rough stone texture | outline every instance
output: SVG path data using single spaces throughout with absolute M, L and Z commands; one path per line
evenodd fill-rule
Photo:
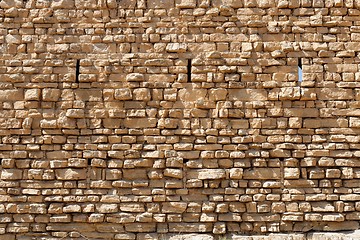
M 359 71 L 360 33 L 360 2 L 356 0 L 245 0 L 0 0 L 0 239 L 147 239 L 178 238 L 177 234 L 184 233 L 183 239 L 217 239 L 224 236 L 234 239 L 359 239 L 358 233 L 320 233 L 355 230 L 359 228 L 360 212 L 360 76 Z

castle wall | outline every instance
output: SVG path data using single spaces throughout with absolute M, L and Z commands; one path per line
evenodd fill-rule
M 258 234 L 263 233 L 354 230 L 359 228 L 360 210 L 360 90 L 359 56 L 360 48 L 360 2 L 356 0 L 243 0 L 35 0 L 1 0 L 0 6 L 0 239 L 60 238 L 85 236 L 91 239 L 151 239 L 167 233 L 207 233 L 214 234 L 239 233 Z

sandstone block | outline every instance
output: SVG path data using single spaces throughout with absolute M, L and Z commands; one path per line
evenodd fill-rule
M 133 98 L 134 100 L 143 101 L 149 101 L 151 98 L 151 94 L 149 89 L 145 88 L 136 88 L 138 89 L 134 89 L 133 94 Z
M 12 101 L 23 100 L 24 98 L 24 91 L 21 89 L 18 89 L 14 90 L 0 90 L 0 101 Z
M 181 213 L 185 212 L 185 211 L 187 207 L 187 203 L 183 202 L 164 202 L 162 205 L 162 212 L 165 213 Z
M 296 100 L 300 99 L 301 94 L 301 90 L 300 87 L 283 87 L 285 88 L 281 88 L 279 94 L 279 100 Z
M 130 89 L 128 88 L 118 88 L 120 89 L 116 89 L 114 93 L 114 98 L 117 100 L 131 100 L 132 98 L 132 93 Z
M 241 168 L 231 168 L 229 172 L 230 172 L 230 179 L 242 179 L 243 175 L 243 169 Z
M 177 233 L 181 232 L 186 233 L 199 233 L 208 232 L 212 231 L 212 224 L 210 223 L 169 223 L 169 232 Z
M 136 234 L 132 233 L 120 233 L 115 235 L 115 239 L 124 240 L 135 240 L 136 238 Z
M 179 53 L 186 52 L 187 48 L 187 45 L 184 43 L 168 43 L 166 47 L 166 51 L 171 52 L 177 52 Z M 181 5 L 177 5 L 178 7 Z M 186 0 L 186 1 L 190 1 L 189 0 Z M 192 1 L 194 0 L 190 0 L 191 1 Z
M 39 100 L 40 98 L 40 93 L 41 93 L 40 89 L 27 89 L 26 91 L 25 89 L 25 94 L 24 99 L 27 100 Z
M 154 223 L 127 223 L 129 224 L 125 224 L 125 230 L 128 232 L 155 232 L 156 230 L 156 224 Z
M 56 178 L 59 180 L 75 180 L 86 179 L 86 170 L 84 169 L 73 169 L 70 168 L 66 169 L 56 169 L 55 172 Z
M 281 175 L 280 170 L 280 168 L 255 168 L 251 169 L 245 169 L 244 171 L 243 178 L 246 179 L 269 179 L 267 180 L 274 179 L 280 179 Z
M 267 100 L 267 91 L 263 89 L 230 89 L 228 90 L 229 100 L 234 101 L 256 101 Z
M 190 179 L 198 179 L 202 180 L 215 179 L 221 179 L 225 178 L 226 174 L 225 175 L 225 170 L 221 169 L 203 169 L 199 170 L 192 170 L 187 172 L 187 178 Z
M 51 7 L 55 9 L 73 9 L 75 6 L 75 0 L 55 0 L 51 3 Z
M 118 205 L 116 204 L 96 204 L 95 207 L 96 205 L 96 210 L 100 213 L 111 213 L 118 212 L 119 210 Z
M 298 168 L 284 168 L 284 178 L 287 179 L 298 179 L 300 176 L 300 169 Z
M 181 179 L 183 178 L 183 171 L 180 169 L 174 169 L 168 168 L 164 170 L 164 176 L 169 177 Z
M 138 73 L 130 73 L 132 74 L 128 74 L 126 77 L 126 81 L 133 82 L 140 82 L 144 81 L 145 77 L 144 78 L 144 74 Z
M 145 212 L 145 208 L 143 204 L 139 203 L 121 203 L 120 206 L 120 210 L 126 212 Z
M 16 169 L 2 169 L 0 173 L 0 179 L 5 180 L 18 180 L 22 179 L 22 170 Z
M 97 2 L 97 0 L 75 0 L 75 7 L 78 9 L 94 9 L 98 7 Z
M 84 110 L 82 109 L 68 109 L 66 112 L 66 117 L 71 118 L 84 118 L 85 114 Z
M 349 100 L 354 99 L 354 93 L 352 89 L 331 88 L 319 88 L 315 91 L 317 91 L 317 95 L 319 100 Z
M 42 90 L 42 100 L 45 101 L 58 101 L 60 96 L 60 89 L 54 89 L 46 88 Z
M 126 118 L 124 121 L 124 126 L 127 128 L 154 128 L 157 124 L 157 119 L 153 118 Z

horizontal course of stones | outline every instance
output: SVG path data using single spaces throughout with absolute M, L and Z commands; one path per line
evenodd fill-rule
M 356 0 L 244 0 L 148 0 L 0 0 L 0 7 L 0 222 L 0 239 L 61 238 L 120 239 L 145 239 L 160 238 L 162 234 L 187 233 L 263 233 L 352 230 L 359 228 L 360 212 L 360 74 L 359 70 L 360 34 L 360 2 Z

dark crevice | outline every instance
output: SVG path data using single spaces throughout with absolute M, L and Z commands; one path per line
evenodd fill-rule
M 76 60 L 76 77 L 75 82 L 78 83 L 79 83 L 80 68 L 80 60 L 78 60 L 80 59 Z
M 192 60 L 190 59 L 188 59 L 187 70 L 187 82 L 192 82 L 191 75 L 192 64 Z
M 91 166 L 91 159 L 88 159 L 88 166 Z
M 302 59 L 300 58 L 298 58 L 298 83 L 301 83 L 303 80 L 303 72 Z

